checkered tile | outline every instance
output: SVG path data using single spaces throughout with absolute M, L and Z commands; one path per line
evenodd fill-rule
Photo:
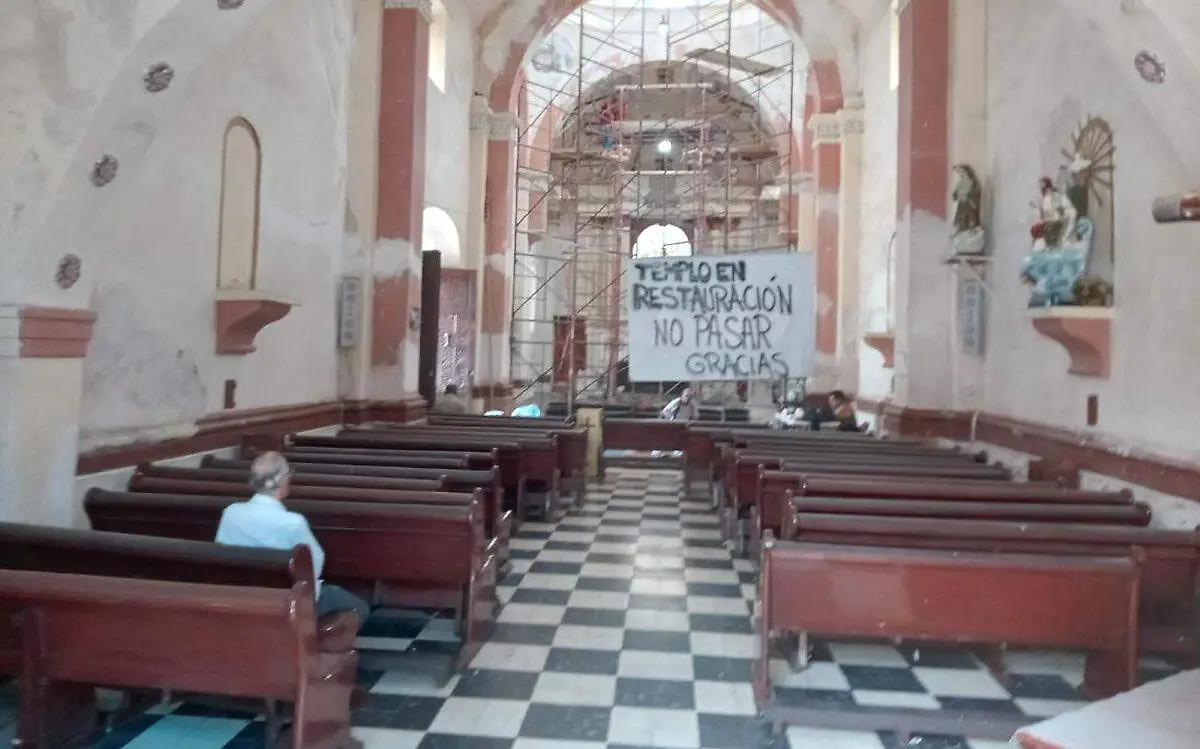
M 371 749 L 635 749 L 640 746 L 691 749 L 891 749 L 902 745 L 934 749 L 997 749 L 1005 744 L 951 736 L 916 736 L 906 744 L 887 732 L 856 733 L 791 726 L 778 738 L 756 716 L 750 673 L 757 648 L 751 620 L 756 566 L 751 561 L 733 558 L 721 542 L 717 521 L 706 499 L 681 497 L 680 471 L 619 468 L 591 487 L 583 503 L 556 523 L 526 523 L 512 545 L 513 570 L 498 586 L 502 605 L 493 635 L 467 669 L 439 688 L 432 679 L 406 670 L 370 671 L 370 656 L 360 677 L 370 690 L 366 704 L 354 713 L 355 734 Z M 771 662 L 777 702 L 840 711 L 883 706 L 952 711 L 984 709 L 1041 718 L 1078 706 L 1083 660 L 1071 656 L 1009 653 L 1004 664 L 1013 677 L 1003 686 L 971 652 L 953 648 L 846 642 L 813 642 L 808 668 L 795 672 L 783 658 Z M 218 714 L 184 705 L 160 711 L 101 739 L 98 748 L 187 745 L 199 749 L 261 747 L 262 725 L 247 716 Z M 454 655 L 459 644 L 450 621 L 432 613 L 377 611 L 358 640 L 364 651 Z M 1163 664 L 1149 664 L 1148 678 L 1167 673 Z

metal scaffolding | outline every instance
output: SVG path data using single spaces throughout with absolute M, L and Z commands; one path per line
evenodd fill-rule
M 518 133 L 517 207 L 514 234 L 511 353 L 518 401 L 542 404 L 632 400 L 636 397 L 627 380 L 626 322 L 622 314 L 627 263 L 632 256 L 707 254 L 794 248 L 794 233 L 781 226 L 781 201 L 792 195 L 793 117 L 795 110 L 795 49 L 788 35 L 745 0 L 702 1 L 661 14 L 625 0 L 596 0 L 578 10 L 554 32 L 571 35 L 578 63 L 553 87 L 528 77 L 528 114 Z M 637 244 L 640 232 L 655 224 L 681 228 L 689 241 L 651 247 Z M 706 385 L 701 400 L 746 399 L 744 382 Z M 661 401 L 676 383 L 657 383 L 643 398 Z

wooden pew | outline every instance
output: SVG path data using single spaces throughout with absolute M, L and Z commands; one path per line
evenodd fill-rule
M 425 449 L 440 451 L 455 451 L 474 452 L 495 451 L 497 455 L 496 465 L 500 468 L 506 490 L 512 497 L 512 509 L 517 510 L 517 520 L 524 520 L 523 511 L 527 505 L 526 494 L 526 483 L 534 479 L 547 482 L 547 486 L 554 486 L 557 473 L 556 451 L 552 440 L 532 439 L 511 439 L 503 441 L 478 437 L 457 437 L 403 436 L 396 433 L 363 432 L 346 432 L 335 437 L 296 435 L 289 439 L 288 449 L 295 447 L 319 447 L 374 451 L 392 449 L 409 451 Z
M 509 563 L 512 531 L 511 513 L 501 512 L 499 497 L 489 486 L 458 486 L 455 492 L 444 472 L 439 471 L 437 479 L 392 479 L 380 477 L 357 477 L 318 473 L 297 473 L 293 476 L 288 500 L 303 499 L 323 501 L 385 502 L 443 507 L 467 507 L 482 499 L 485 529 L 492 542 L 487 553 L 494 554 L 501 570 Z M 138 467 L 128 483 L 130 492 L 220 496 L 244 494 L 249 477 L 249 470 L 225 470 L 206 468 L 184 468 L 143 464 Z
M 543 445 L 547 440 L 553 461 L 545 462 L 545 457 L 539 453 L 537 447 L 526 463 L 529 480 L 541 482 L 544 490 L 551 494 L 553 507 L 557 507 L 557 498 L 568 480 L 572 489 L 578 488 L 576 477 L 582 476 L 586 466 L 586 431 L 581 429 L 509 428 L 495 426 L 396 424 L 365 427 L 353 427 L 343 430 L 342 434 L 392 436 L 408 439 L 423 439 L 442 440 L 467 439 L 489 443 L 515 441 L 527 452 L 531 449 L 530 445 Z
M 125 689 L 163 689 L 290 701 L 296 706 L 289 744 L 294 749 L 345 749 L 362 745 L 350 737 L 349 704 L 355 681 L 357 653 L 322 653 L 316 648 L 314 595 L 303 582 L 287 590 L 7 570 L 0 570 L 1 641 L 19 649 L 21 698 L 18 738 L 22 746 L 47 747 L 78 736 L 64 736 L 64 729 L 78 728 L 87 706 L 75 696 L 95 683 Z M 60 707 L 72 701 L 76 708 L 64 716 Z
M 857 547 L 777 541 L 770 537 L 763 546 L 757 607 L 760 654 L 755 665 L 754 686 L 760 708 L 768 711 L 777 728 L 786 722 L 835 727 L 844 725 L 845 717 L 825 709 L 789 708 L 772 704 L 769 675 L 770 641 L 773 633 L 802 632 L 798 654 L 807 654 L 806 636 L 837 638 L 864 637 L 971 644 L 1007 644 L 1019 646 L 1086 650 L 1085 686 L 1093 695 L 1108 696 L 1136 686 L 1137 666 L 1139 568 L 1136 559 L 1124 559 Z M 946 732 L 946 717 L 933 712 L 878 709 L 860 719 L 859 729 L 888 729 L 931 733 Z M 977 738 L 1006 739 L 1027 718 L 965 714 L 953 716 L 954 731 Z
M 470 494 L 476 489 L 482 490 L 485 512 L 485 525 L 489 536 L 498 540 L 497 556 L 501 574 L 506 571 L 510 560 L 509 549 L 513 528 L 513 512 L 503 510 L 503 487 L 498 469 L 474 471 L 461 469 L 421 468 L 398 468 L 387 466 L 342 465 L 338 464 L 290 462 L 295 485 L 330 486 L 388 489 L 397 484 L 389 483 L 397 479 L 436 480 L 445 492 Z M 220 471 L 225 479 L 248 480 L 251 462 L 219 459 L 210 455 L 201 460 L 201 470 Z M 156 466 L 145 470 L 146 475 L 160 475 L 161 468 Z
M 788 496 L 802 497 L 926 500 L 945 500 L 957 502 L 977 502 L 1102 505 L 1125 506 L 1133 504 L 1132 493 L 1127 490 L 1117 492 L 1068 490 L 1046 483 L 1023 483 L 937 479 L 905 480 L 894 478 L 879 480 L 854 476 L 821 476 L 766 470 L 760 466 L 758 479 L 755 489 L 748 498 L 751 538 L 756 542 L 767 528 L 779 535 L 788 512 Z
M 547 418 L 495 417 L 431 414 L 426 419 L 426 423 L 432 426 L 455 426 L 481 429 L 538 432 L 557 435 L 560 439 L 564 462 L 562 468 L 564 477 L 577 499 L 581 499 L 586 489 L 586 473 L 588 441 L 587 430 L 559 420 Z
M 148 536 L 0 522 L 0 569 L 46 572 L 282 589 L 286 590 L 301 582 L 315 590 L 312 557 L 307 546 L 299 545 L 290 550 L 260 549 Z M 351 650 L 359 623 L 352 611 L 323 616 L 318 623 L 318 647 L 323 652 L 345 652 Z
M 724 523 L 730 525 L 748 516 L 758 491 L 760 470 L 781 470 L 791 473 L 814 473 L 852 477 L 924 478 L 930 479 L 1009 480 L 1008 470 L 1000 466 L 989 466 L 967 461 L 948 462 L 940 458 L 926 459 L 913 456 L 899 460 L 871 456 L 848 461 L 836 459 L 766 455 L 732 450 L 732 467 L 723 470 L 724 480 L 715 502 Z
M 1144 550 L 1140 588 L 1139 621 L 1142 651 L 1194 660 L 1200 632 L 1200 612 L 1196 604 L 1200 575 L 1200 531 L 1182 531 L 1106 525 L 884 517 L 803 513 L 794 507 L 784 523 L 783 538 L 787 540 L 858 546 L 953 550 L 976 552 L 1040 553 L 1074 556 L 1131 556 L 1135 547 Z
M 323 578 L 352 590 L 362 592 L 376 605 L 455 609 L 463 634 L 463 648 L 457 664 L 466 664 L 485 640 L 494 617 L 497 562 L 485 535 L 482 502 L 478 497 L 468 506 L 434 506 L 380 502 L 324 501 L 288 499 L 287 507 L 305 516 L 326 556 Z M 85 495 L 84 508 L 94 529 L 204 541 L 214 538 L 224 508 L 244 497 L 124 493 L 92 489 Z M 434 674 L 448 678 L 436 662 Z
M 1146 527 L 1150 520 L 1150 508 L 1143 503 L 1133 503 L 1120 505 L 1098 504 L 1013 502 L 963 502 L 950 500 L 796 497 L 789 492 L 787 496 L 789 504 L 802 513 L 899 517 L 946 518 L 1035 522 L 1057 522 Z

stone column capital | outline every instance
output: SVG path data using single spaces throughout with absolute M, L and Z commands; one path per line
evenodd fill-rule
M 814 135 L 812 144 L 814 148 L 825 145 L 839 144 L 841 135 L 841 129 L 837 113 L 818 113 L 811 116 L 808 127 Z
M 511 113 L 506 112 L 492 113 L 488 118 L 489 140 L 504 140 L 515 141 L 517 136 L 519 125 L 519 121 L 517 116 Z
M 417 10 L 427 23 L 432 23 L 433 17 L 433 13 L 432 0 L 384 0 L 383 6 L 385 10 L 402 9 L 412 9 Z
M 847 136 L 859 136 L 863 135 L 865 131 L 864 120 L 864 110 L 861 108 L 856 108 L 845 107 L 836 113 L 839 132 L 840 137 L 844 138 Z
M 492 112 L 486 97 L 479 95 L 475 95 L 472 99 L 469 115 L 469 127 L 471 131 L 490 131 L 490 121 L 492 116 Z

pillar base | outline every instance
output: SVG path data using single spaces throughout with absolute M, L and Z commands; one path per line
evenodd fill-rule
M 1062 345 L 1070 356 L 1071 364 L 1068 373 L 1079 376 L 1107 378 L 1110 370 L 1111 325 L 1114 318 L 1114 309 L 1105 307 L 1048 307 L 1029 310 L 1029 317 L 1035 330 Z

